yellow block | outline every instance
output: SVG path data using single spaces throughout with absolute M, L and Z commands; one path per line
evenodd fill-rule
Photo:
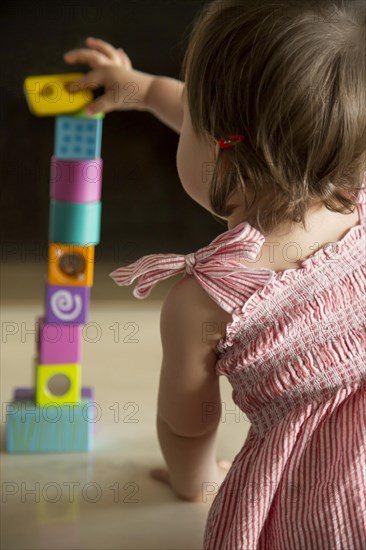
M 50 403 L 54 403 L 59 404 L 80 402 L 81 398 L 81 368 L 79 364 L 66 364 L 48 365 L 35 362 L 36 370 L 36 385 L 36 404 L 41 405 L 46 405 Z M 69 387 L 61 396 L 57 390 L 57 394 L 52 393 L 48 385 L 56 382 L 55 378 L 52 382 L 53 377 L 58 375 L 63 375 L 68 379 Z
M 90 88 L 71 93 L 65 85 L 78 80 L 83 76 L 83 73 L 66 73 L 64 74 L 29 76 L 24 81 L 24 91 L 30 111 L 37 116 L 54 116 L 73 113 L 81 110 L 93 101 L 93 95 Z
M 71 244 L 49 243 L 48 250 L 48 283 L 54 285 L 89 286 L 93 285 L 95 246 L 91 245 L 80 246 Z

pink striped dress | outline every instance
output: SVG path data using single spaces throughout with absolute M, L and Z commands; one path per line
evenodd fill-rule
M 210 508 L 204 534 L 203 548 L 211 550 L 366 550 L 366 189 L 365 185 L 358 200 L 359 223 L 350 229 L 340 241 L 327 245 L 302 262 L 302 268 L 277 272 L 267 269 L 250 269 L 238 263 L 238 257 L 255 258 L 264 242 L 264 235 L 245 222 L 219 236 L 207 247 L 189 255 L 161 254 L 145 256 L 133 264 L 116 270 L 111 275 L 117 284 L 125 285 L 139 279 L 133 295 L 145 298 L 157 282 L 181 271 L 193 275 L 214 300 L 233 316 L 217 346 L 218 357 L 216 373 L 227 377 L 233 388 L 232 398 L 251 423 L 248 434 Z

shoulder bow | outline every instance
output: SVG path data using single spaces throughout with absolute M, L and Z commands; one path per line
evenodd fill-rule
M 240 261 L 256 259 L 265 239 L 261 233 L 244 221 L 232 229 L 218 236 L 207 246 L 187 255 L 173 254 L 155 254 L 144 256 L 130 265 L 121 267 L 109 274 L 118 286 L 130 285 L 137 277 L 138 282 L 133 291 L 133 295 L 137 298 L 142 299 L 146 298 L 157 283 L 181 272 L 194 276 L 216 302 L 227 311 L 231 313 L 236 308 L 243 304 L 243 297 L 246 298 L 257 289 L 259 284 L 263 284 L 268 281 L 268 277 L 272 272 L 266 269 L 252 269 L 244 266 Z

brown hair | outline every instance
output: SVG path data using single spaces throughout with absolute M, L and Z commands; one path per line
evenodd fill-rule
M 220 151 L 215 162 L 210 189 L 210 199 L 213 212 L 225 219 L 234 209 L 229 200 L 236 192 L 243 196 L 245 220 L 266 235 L 279 227 L 302 223 L 306 230 L 305 215 L 310 207 L 323 204 L 332 212 L 353 213 L 366 166 L 366 9 L 363 1 L 321 0 L 217 0 L 205 6 L 195 22 L 183 61 L 181 73 L 186 84 L 187 99 L 194 131 L 198 136 L 216 140 L 232 134 L 244 134 L 246 141 Z

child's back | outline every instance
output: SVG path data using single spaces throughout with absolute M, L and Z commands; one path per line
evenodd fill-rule
M 217 375 L 226 375 L 233 388 L 233 400 L 250 420 L 251 426 L 246 442 L 238 454 L 210 510 L 205 532 L 204 548 L 212 550 L 233 549 L 343 549 L 361 550 L 366 548 L 366 227 L 366 177 L 364 190 L 360 193 L 358 207 L 359 223 L 349 229 L 341 239 L 319 250 L 302 262 L 302 267 L 275 272 L 252 262 L 252 276 L 246 294 L 241 281 L 236 290 L 244 294 L 243 305 L 234 311 L 225 335 L 218 344 L 219 359 L 216 366 Z M 253 243 L 261 234 L 247 225 Z

